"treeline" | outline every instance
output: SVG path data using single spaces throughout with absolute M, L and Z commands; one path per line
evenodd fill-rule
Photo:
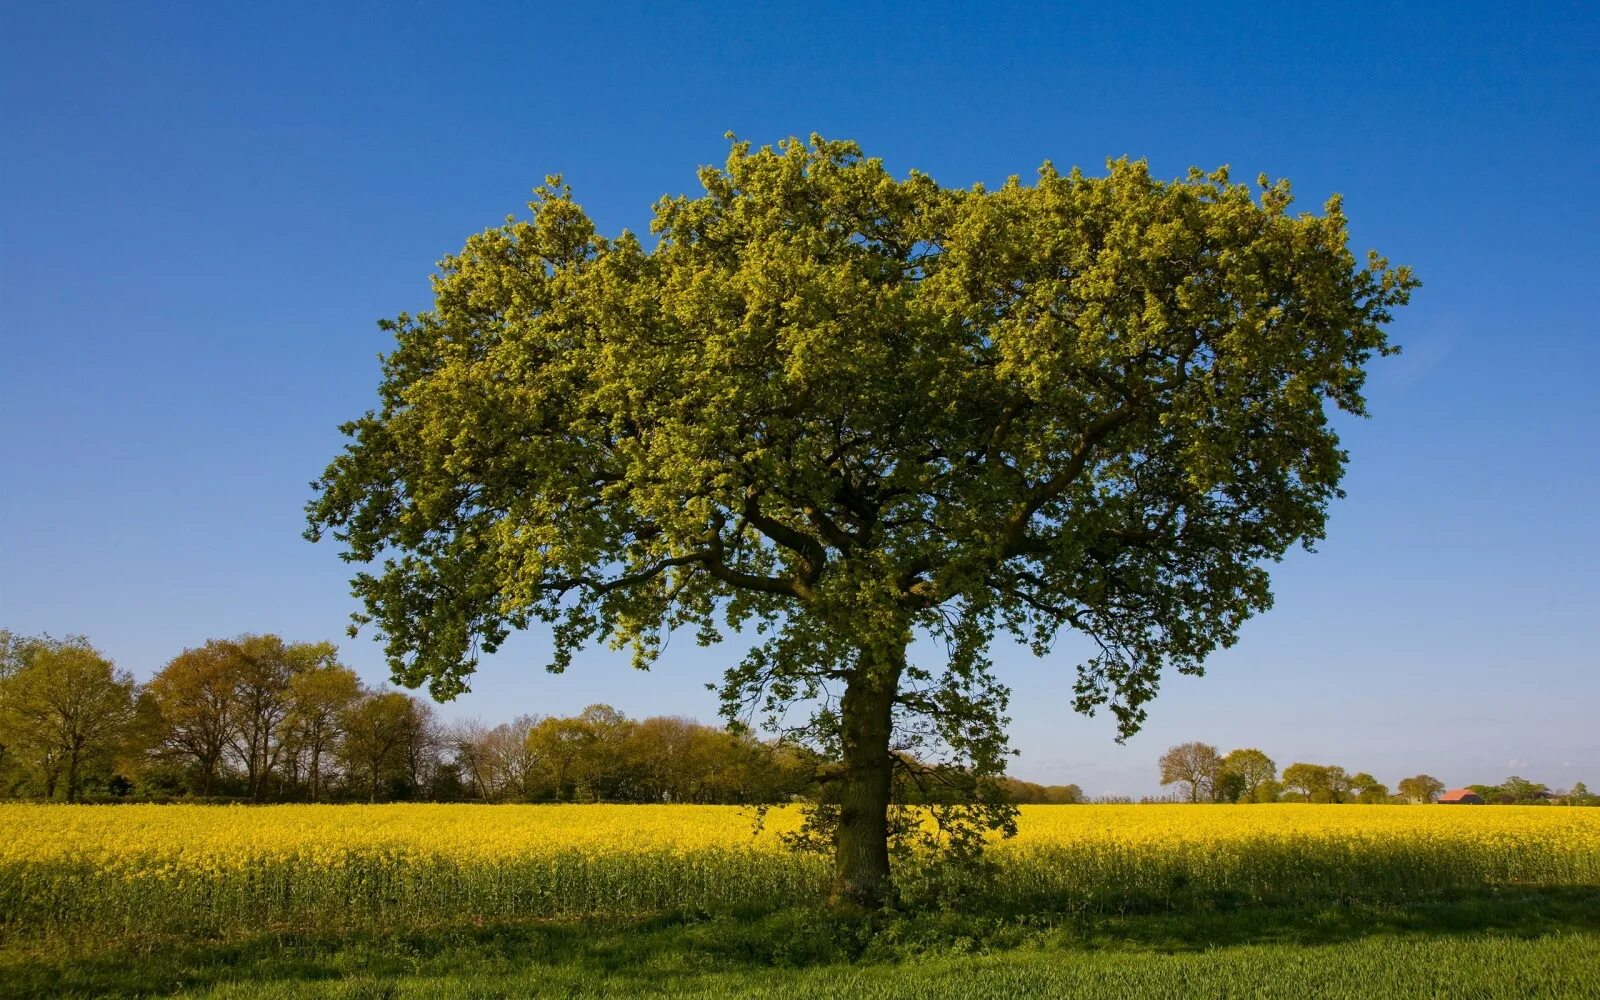
M 0 630 L 0 796 L 74 800 L 189 800 L 269 802 L 389 801 L 775 803 L 815 797 L 821 759 L 805 748 L 674 717 L 631 719 L 608 705 L 593 705 L 574 717 L 524 715 L 497 725 L 440 722 L 430 703 L 399 690 L 368 688 L 327 643 L 293 643 L 271 634 L 210 641 L 177 655 L 142 686 L 81 637 L 25 639 Z M 1004 791 L 1017 802 L 1074 802 L 1083 800 L 1078 786 L 1047 786 L 1005 778 Z
M 573 718 L 523 716 L 495 726 L 441 723 L 430 703 L 402 691 L 367 687 L 327 643 L 292 643 L 273 635 L 249 635 L 186 649 L 141 686 L 83 639 L 20 638 L 0 631 L 0 791 L 11 797 L 245 800 L 250 802 L 419 800 L 511 802 L 572 801 L 747 803 L 786 801 L 807 791 L 817 764 L 801 750 L 679 718 L 630 719 L 607 705 L 593 705 Z
M 1182 787 L 1189 802 L 1259 803 L 1290 802 L 1383 804 L 1423 804 L 1437 802 L 1447 786 L 1432 775 L 1420 774 L 1398 780 L 1394 791 L 1367 772 L 1349 773 L 1343 766 L 1293 762 L 1279 773 L 1275 762 L 1258 748 L 1240 748 L 1223 754 L 1214 746 L 1197 741 L 1172 747 L 1158 759 L 1161 784 Z M 1502 804 L 1543 804 L 1600 805 L 1600 795 L 1591 794 L 1581 781 L 1566 791 L 1554 791 L 1543 785 L 1512 776 L 1499 786 L 1467 785 L 1486 802 Z

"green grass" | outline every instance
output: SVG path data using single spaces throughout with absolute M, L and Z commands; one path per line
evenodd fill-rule
M 1600 889 L 1570 888 L 1461 892 L 1400 904 L 1354 903 L 1272 907 L 1198 907 L 1186 912 L 1025 916 L 924 913 L 863 924 L 804 908 L 713 916 L 676 914 L 637 919 L 532 921 L 344 932 L 284 929 L 210 936 L 159 935 L 8 940 L 0 945 L 0 995 L 11 997 L 418 997 L 623 996 L 643 993 L 690 997 L 998 997 L 1003 996 L 1305 998 L 1453 998 L 1600 997 Z

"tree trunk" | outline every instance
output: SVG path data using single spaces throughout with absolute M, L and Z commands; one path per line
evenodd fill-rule
M 839 810 L 835 839 L 835 866 L 829 904 L 834 909 L 876 911 L 888 900 L 891 890 L 888 845 L 888 815 L 892 776 L 890 749 L 893 706 L 905 660 L 905 648 L 901 646 L 883 650 L 864 650 L 841 700 L 841 772 L 833 782 Z
M 66 798 L 69 803 L 73 803 L 77 801 L 79 779 L 79 752 L 76 748 L 70 752 L 67 770 Z

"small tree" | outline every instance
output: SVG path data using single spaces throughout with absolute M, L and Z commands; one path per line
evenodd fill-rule
M 1512 775 L 1501 784 L 1500 789 L 1503 797 L 1508 797 L 1511 802 L 1518 804 L 1548 804 L 1551 798 L 1551 792 L 1547 785 Z
M 1262 751 L 1255 748 L 1241 748 L 1229 752 L 1220 762 L 1221 785 L 1225 785 L 1229 794 L 1222 797 L 1227 801 L 1255 802 L 1263 784 L 1275 780 L 1277 773 L 1275 762 Z
M 360 681 L 354 670 L 332 661 L 317 664 L 293 674 L 289 681 L 289 708 L 283 725 L 292 734 L 297 751 L 303 758 L 306 769 L 306 780 L 311 801 L 316 802 L 325 790 L 325 770 L 338 745 L 341 719 L 360 696 Z
M 1419 774 L 1399 781 L 1397 787 L 1400 794 L 1413 803 L 1426 804 L 1436 802 L 1439 796 L 1444 792 L 1446 787 L 1442 781 L 1430 775 Z
M 723 679 L 723 710 L 731 721 L 758 712 L 775 725 L 797 703 L 820 707 L 794 734 L 832 762 L 822 773 L 838 906 L 877 908 L 889 891 L 890 806 L 896 768 L 913 759 L 969 779 L 970 820 L 980 829 L 1009 829 L 1014 813 L 994 787 L 1005 766 L 1006 695 L 985 653 L 998 631 L 1045 655 L 1063 630 L 1087 634 L 1097 651 L 1078 668 L 1076 709 L 1113 711 L 1123 738 L 1137 730 L 1165 669 L 1194 674 L 1270 601 L 1267 567 L 1291 546 L 1320 539 L 1346 463 L 1328 410 L 1365 411 L 1362 387 L 1370 358 L 1392 352 L 1383 329 L 1416 281 L 1375 255 L 1357 264 L 1337 198 L 1319 215 L 1291 215 L 1287 183 L 1233 184 L 1226 170 L 1160 182 L 1142 162 L 1114 161 L 1103 179 L 1043 166 L 1035 183 L 950 190 L 920 172 L 898 180 L 852 143 L 813 138 L 763 149 L 735 141 L 724 168 L 700 171 L 705 195 L 660 200 L 650 248 L 629 233 L 603 238 L 557 177 L 538 190 L 530 218 L 479 234 L 441 264 L 431 311 L 385 323 L 398 343 L 384 364 L 380 409 L 344 426 L 352 441 L 315 485 L 308 536 L 335 535 L 353 562 L 381 564 L 352 581 L 399 680 L 448 699 L 513 630 L 550 623 L 558 672 L 589 642 L 631 646 L 641 668 L 656 659 L 666 632 L 684 626 L 706 644 L 749 624 L 763 637 Z M 937 641 L 948 656 L 915 661 L 907 650 L 918 635 Z
M 77 801 L 86 774 L 95 766 L 106 764 L 124 747 L 129 728 L 135 720 L 135 685 L 131 674 L 116 669 L 113 663 L 79 636 L 61 640 L 29 640 L 10 676 L 0 680 L 0 743 L 34 774 L 45 798 L 54 798 L 59 788 L 69 802 Z
M 1286 787 L 1282 781 L 1274 779 L 1270 779 L 1257 786 L 1250 801 L 1261 803 L 1271 803 L 1279 801 Z
M 236 645 L 224 640 L 212 640 L 198 648 L 186 649 L 155 674 L 148 687 L 157 707 L 161 721 L 160 751 L 197 776 L 200 794 L 210 795 L 234 731 L 237 683 L 240 660 Z
M 1189 785 L 1189 801 L 1196 802 L 1212 797 L 1222 759 L 1215 747 L 1201 742 L 1189 742 L 1172 747 L 1158 759 L 1161 785 L 1180 783 Z
M 405 757 L 405 742 L 412 729 L 412 699 L 401 691 L 367 692 L 344 712 L 341 721 L 340 755 L 349 774 L 364 785 L 369 802 L 375 802 L 382 796 L 386 780 L 404 775 Z
M 1304 795 L 1306 801 L 1330 801 L 1330 778 L 1326 767 L 1304 762 L 1295 762 L 1284 769 L 1282 779 L 1285 786 Z
M 1378 781 L 1372 774 L 1361 772 L 1349 777 L 1349 789 L 1355 795 L 1356 801 L 1365 804 L 1387 804 L 1390 800 L 1389 787 Z

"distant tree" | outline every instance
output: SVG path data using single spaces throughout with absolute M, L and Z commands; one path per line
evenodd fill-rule
M 1278 802 L 1284 793 L 1286 787 L 1282 781 L 1274 779 L 1268 779 L 1257 786 L 1250 801 L 1261 803 L 1271 803 Z
M 1482 798 L 1485 803 L 1502 804 L 1510 803 L 1514 800 L 1502 790 L 1501 786 L 1488 784 L 1475 783 L 1464 786 Z
M 706 728 L 694 720 L 681 717 L 653 717 L 641 721 L 632 730 L 630 754 L 635 760 L 635 771 L 638 793 L 646 801 L 694 801 L 704 791 L 714 757 L 720 752 L 719 742 L 705 738 L 700 730 Z
M 1220 777 L 1218 783 L 1219 799 L 1232 802 L 1254 802 L 1261 784 L 1275 779 L 1277 772 L 1275 762 L 1262 751 L 1255 748 L 1244 748 L 1231 751 L 1221 759 L 1219 766 Z
M 289 681 L 288 708 L 283 725 L 292 735 L 297 753 L 302 757 L 306 771 L 306 787 L 312 802 L 318 801 L 326 791 L 325 768 L 334 755 L 339 741 L 341 719 L 361 695 L 360 679 L 353 670 L 337 662 L 322 661 L 292 674 Z
M 236 644 L 225 640 L 211 640 L 199 648 L 186 649 L 155 674 L 148 686 L 163 723 L 159 747 L 168 755 L 191 766 L 198 779 L 198 790 L 203 796 L 212 794 L 215 781 L 234 732 L 240 654 Z
M 344 712 L 341 721 L 342 736 L 338 750 L 348 773 L 363 786 L 369 802 L 376 802 L 383 793 L 387 782 L 401 773 L 404 765 L 404 744 L 412 725 L 412 700 L 401 691 L 366 692 Z
M 415 697 L 408 696 L 409 709 L 404 721 L 401 744 L 401 774 L 408 798 L 420 798 L 431 785 L 443 764 L 443 753 L 446 745 L 444 732 L 431 705 Z
M 1515 804 L 1548 804 L 1552 796 L 1547 785 L 1516 776 L 1510 776 L 1500 786 L 1501 798 L 1508 798 Z
M 1211 799 L 1218 803 L 1238 803 L 1245 793 L 1245 787 L 1243 777 L 1235 773 L 1219 770 L 1213 785 Z
M 1349 777 L 1349 789 L 1354 795 L 1356 801 L 1365 804 L 1386 804 L 1390 802 L 1390 793 L 1386 785 L 1380 782 L 1372 774 L 1361 772 Z
M 538 797 L 543 781 L 543 769 L 539 750 L 530 739 L 530 734 L 541 720 L 529 715 L 521 715 L 490 728 L 475 721 L 456 726 L 449 738 L 463 777 L 476 797 L 489 801 L 530 801 Z M 554 795 L 553 783 L 548 786 Z
M 1573 785 L 1572 789 L 1567 794 L 1565 798 L 1567 804 L 1577 806 L 1591 806 L 1600 805 L 1600 796 L 1590 792 L 1584 782 L 1580 781 Z
M 0 698 L 3 698 L 3 685 L 6 679 L 22 668 L 24 661 L 24 653 L 29 644 L 29 640 L 4 629 L 0 629 Z M 10 794 L 22 780 L 17 777 L 16 754 L 7 750 L 4 733 L 0 730 L 0 796 Z
M 1059 785 L 1045 785 L 1007 777 L 1001 786 L 1014 803 L 1021 804 L 1075 804 L 1083 802 L 1085 797 L 1081 788 L 1077 784 Z
M 53 799 L 60 788 L 69 802 L 77 801 L 86 775 L 94 766 L 107 764 L 122 750 L 135 717 L 135 684 L 131 674 L 121 670 L 80 636 L 61 640 L 28 640 L 9 676 L 0 681 L 0 741 L 37 780 L 44 797 Z
M 1435 802 L 1446 789 L 1444 783 L 1431 775 L 1419 774 L 1401 780 L 1397 787 L 1400 794 L 1413 803 L 1426 804 Z
M 543 718 L 528 734 L 529 743 L 554 791 L 556 801 L 575 800 L 578 796 L 578 778 L 590 734 L 577 718 Z
M 572 760 L 572 775 L 585 796 L 595 802 L 617 798 L 627 783 L 630 762 L 627 752 L 627 745 L 634 723 L 610 705 L 594 704 L 586 707 L 573 722 L 578 734 L 576 752 Z
M 1330 765 L 1326 768 L 1328 779 L 1328 801 L 1335 803 L 1342 803 L 1350 801 L 1354 793 L 1354 789 L 1352 777 L 1342 766 Z
M 1180 783 L 1189 785 L 1189 802 L 1199 802 L 1211 796 L 1221 763 L 1221 758 L 1215 747 L 1201 742 L 1189 742 L 1172 747 L 1161 756 L 1158 761 L 1161 785 Z
M 21 669 L 25 662 L 25 653 L 37 641 L 16 634 L 6 629 L 0 629 L 0 682 L 4 680 Z
M 1348 787 L 1348 779 L 1341 768 L 1302 762 L 1297 762 L 1284 769 L 1282 777 L 1285 786 L 1302 794 L 1305 801 L 1325 803 L 1342 801 L 1342 792 Z
M 253 801 L 265 801 L 274 772 L 284 758 L 292 731 L 286 723 L 292 706 L 292 681 L 297 674 L 336 663 L 337 647 L 330 643 L 290 643 L 275 634 L 241 636 L 232 642 L 237 656 L 234 696 L 235 701 L 230 746 L 245 771 L 248 790 Z

